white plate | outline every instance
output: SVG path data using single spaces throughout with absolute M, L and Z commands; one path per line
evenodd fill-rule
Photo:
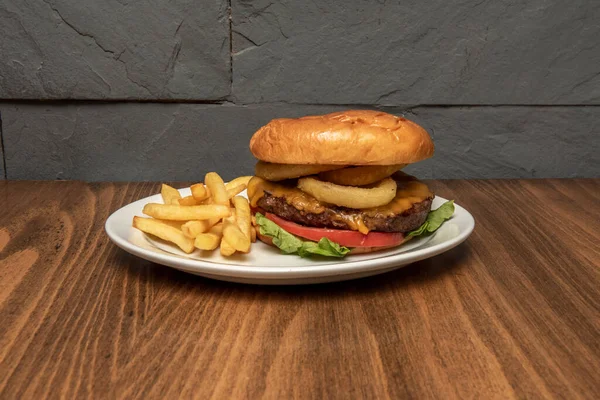
M 210 278 L 227 281 L 257 284 L 302 284 L 332 282 L 352 279 L 374 275 L 390 271 L 414 262 L 438 255 L 458 245 L 468 237 L 474 228 L 474 220 L 471 214 L 460 206 L 456 204 L 454 215 L 432 236 L 412 240 L 397 248 L 379 252 L 346 256 L 342 259 L 324 258 L 305 259 L 298 256 L 281 254 L 278 249 L 260 242 L 254 243 L 249 254 L 239 254 L 232 257 L 222 257 L 218 251 L 208 252 L 198 250 L 191 254 L 186 254 L 173 245 L 150 237 L 131 226 L 133 216 L 143 216 L 142 209 L 145 204 L 152 202 L 162 203 L 161 195 L 157 194 L 124 206 L 109 217 L 105 225 L 106 233 L 116 245 L 130 253 L 150 261 L 175 268 L 179 270 Z M 433 210 L 447 200 L 437 196 L 433 202 Z M 190 195 L 189 189 L 180 189 L 182 196 Z

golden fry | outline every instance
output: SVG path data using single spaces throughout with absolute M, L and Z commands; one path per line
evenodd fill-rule
M 195 184 L 190 187 L 192 194 L 193 198 L 197 201 L 202 201 L 208 199 L 210 196 L 210 192 L 203 183 L 199 183 Z
M 163 199 L 164 204 L 173 204 L 173 201 L 175 201 L 181 198 L 181 196 L 177 189 L 165 184 L 162 184 L 161 189 L 161 195 Z
M 223 241 L 227 242 L 232 247 L 237 251 L 247 253 L 250 249 L 250 237 L 245 235 L 240 229 L 237 224 L 234 218 L 230 217 L 223 220 Z
M 133 220 L 133 226 L 138 229 L 146 233 L 159 237 L 159 238 L 173 243 L 180 247 L 184 252 L 189 253 L 193 252 L 194 248 L 194 241 L 186 236 L 179 230 L 169 225 L 154 219 L 138 217 L 136 216 Z
M 242 192 L 242 191 L 246 189 L 246 185 L 240 184 L 240 185 L 233 187 L 227 189 L 227 195 L 229 199 L 230 199 Z
M 142 231 L 173 243 L 187 253 L 191 253 L 196 248 L 203 250 L 215 250 L 218 246 L 222 255 L 229 256 L 237 252 L 246 253 L 250 251 L 251 244 L 257 240 L 256 222 L 251 213 L 248 200 L 238 195 L 245 190 L 252 176 L 240 176 L 225 184 L 220 176 L 215 171 L 206 174 L 204 183 L 197 183 L 190 186 L 191 195 L 182 197 L 178 190 L 166 184 L 161 185 L 161 194 L 164 204 L 150 203 L 144 206 L 143 213 L 153 218 L 134 217 L 133 226 Z
M 235 187 L 239 185 L 243 185 L 247 186 L 252 176 L 241 176 L 234 179 L 226 184 L 226 188 L 229 189 Z
M 251 214 L 249 204 L 247 199 L 238 195 L 233 198 L 233 202 L 235 209 L 236 221 L 239 228 L 250 241 L 251 239 Z
M 178 200 L 178 205 L 185 206 L 192 206 L 197 205 L 197 203 L 196 199 L 192 196 L 186 196 L 186 197 L 179 199 Z
M 215 225 L 221 221 L 222 217 L 214 217 L 216 218 L 212 218 L 208 219 L 209 228 Z M 211 199 L 210 197 L 200 203 L 203 205 L 209 205 L 214 204 L 212 198 Z
M 198 235 L 195 239 L 194 243 L 195 247 L 201 250 L 215 250 L 220 245 L 221 237 L 215 235 L 210 233 L 203 233 Z
M 220 246 L 219 245 L 221 241 L 222 235 L 222 224 L 219 224 L 212 227 L 208 232 L 199 234 L 195 239 L 194 243 L 195 247 L 204 250 L 213 250 Z
M 223 237 L 221 240 L 220 247 L 220 251 L 223 256 L 229 256 L 233 255 L 236 251 L 234 247 L 229 244 Z
M 209 189 L 211 193 L 214 204 L 229 205 L 229 198 L 223 181 L 221 177 L 217 173 L 213 172 L 208 172 L 205 177 L 205 184 Z
M 158 221 L 162 223 L 173 227 L 179 230 L 181 230 L 183 222 L 185 221 L 174 221 L 162 219 L 156 219 L 156 221 Z
M 190 238 L 194 239 L 200 234 L 208 231 L 211 226 L 209 222 L 211 220 L 195 220 L 193 221 L 189 221 L 185 223 L 180 227 L 184 235 Z
M 230 208 L 224 205 L 203 205 L 189 206 L 167 205 L 152 203 L 144 205 L 143 212 L 145 214 L 160 219 L 164 219 L 181 221 L 200 220 L 215 218 L 223 218 L 231 215 Z

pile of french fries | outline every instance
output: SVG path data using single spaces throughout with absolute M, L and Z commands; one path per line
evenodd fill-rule
M 191 186 L 191 195 L 183 198 L 177 189 L 165 184 L 162 185 L 161 194 L 164 204 L 154 203 L 145 204 L 142 212 L 152 218 L 134 217 L 133 222 L 133 227 L 159 238 L 173 243 L 186 253 L 192 253 L 195 249 L 206 250 L 215 250 L 218 246 L 222 255 L 230 256 L 237 252 L 248 253 L 252 242 L 256 242 L 256 232 L 252 224 L 249 204 L 247 199 L 237 195 L 246 189 L 251 176 L 245 176 L 239 177 L 225 184 L 222 178 L 215 172 L 208 172 L 205 177 L 204 183 L 198 183 Z

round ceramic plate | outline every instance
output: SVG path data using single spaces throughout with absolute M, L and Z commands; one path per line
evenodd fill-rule
M 249 254 L 237 254 L 231 257 L 223 257 L 218 250 L 211 252 L 198 250 L 191 254 L 186 254 L 171 244 L 149 236 L 131 226 L 133 216 L 143 216 L 142 207 L 149 202 L 162 203 L 162 197 L 158 194 L 124 206 L 109 217 L 105 225 L 106 232 L 116 245 L 130 253 L 150 261 L 190 273 L 214 279 L 244 283 L 261 284 L 302 284 L 332 282 L 370 276 L 390 271 L 414 262 L 438 255 L 458 245 L 468 237 L 474 228 L 474 220 L 471 214 L 459 205 L 455 205 L 455 212 L 452 218 L 444 223 L 436 233 L 427 237 L 414 239 L 397 248 L 379 252 L 346 256 L 342 259 L 326 258 L 304 258 L 294 255 L 284 255 L 276 248 L 260 242 L 254 243 Z M 447 199 L 436 197 L 431 208 L 435 209 L 444 203 Z M 182 196 L 190 195 L 189 189 L 180 189 Z

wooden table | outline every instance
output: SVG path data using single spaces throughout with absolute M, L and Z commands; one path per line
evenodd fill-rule
M 600 383 L 600 180 L 512 180 L 508 181 L 435 181 L 430 183 L 438 194 L 454 199 L 473 213 L 477 225 L 471 237 L 461 246 L 445 254 L 384 275 L 336 284 L 292 287 L 257 287 L 213 281 L 159 266 L 131 256 L 110 243 L 102 227 L 108 215 L 123 205 L 158 191 L 157 183 L 0 182 L 0 398 L 172 398 L 176 397 L 219 398 L 488 398 L 599 398 Z

